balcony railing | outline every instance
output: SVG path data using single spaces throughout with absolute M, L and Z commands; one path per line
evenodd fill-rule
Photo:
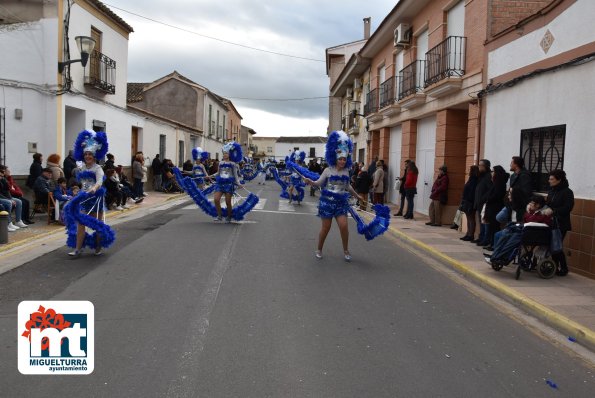
M 400 75 L 402 79 L 401 82 L 398 99 L 400 100 L 408 96 L 423 90 L 424 86 L 424 78 L 425 60 L 416 60 L 401 70 Z
M 380 109 L 393 104 L 396 98 L 395 94 L 396 82 L 396 78 L 393 76 L 388 79 L 380 85 Z
M 85 77 L 84 79 L 85 85 L 89 86 L 109 94 L 115 94 L 116 74 L 116 61 L 95 50 L 91 54 L 89 60 L 89 68 L 85 70 Z
M 466 41 L 466 37 L 450 36 L 426 53 L 425 82 L 425 87 L 429 86 L 449 77 L 463 76 L 465 72 Z
M 366 102 L 364 106 L 364 115 L 366 116 L 372 113 L 378 112 L 379 106 L 378 107 L 379 101 L 379 91 L 378 89 L 374 89 L 368 93 L 366 97 Z

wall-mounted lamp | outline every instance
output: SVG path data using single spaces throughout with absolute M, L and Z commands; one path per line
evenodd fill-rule
M 94 39 L 90 37 L 86 36 L 76 36 L 75 39 L 78 48 L 81 55 L 81 59 L 70 60 L 63 62 L 58 62 L 58 69 L 59 73 L 63 72 L 65 66 L 80 61 L 83 67 L 85 67 L 88 61 L 90 54 L 93 50 L 96 43 Z

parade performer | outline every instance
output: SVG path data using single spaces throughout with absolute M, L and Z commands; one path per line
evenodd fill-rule
M 303 181 L 302 176 L 294 165 L 302 166 L 306 156 L 306 152 L 297 150 L 291 154 L 287 163 L 287 168 L 289 175 L 289 184 L 287 192 L 289 199 L 289 203 L 292 203 L 292 201 L 296 201 L 300 206 L 304 196 L 304 188 L 305 184 Z
M 239 221 L 243 219 L 245 214 L 252 210 L 259 200 L 258 196 L 252 193 L 244 198 L 240 197 L 235 191 L 236 186 L 244 189 L 240 182 L 238 161 L 242 159 L 242 153 L 241 146 L 233 141 L 224 145 L 222 149 L 223 153 L 223 160 L 219 163 L 219 167 L 217 172 L 207 178 L 215 178 L 215 183 L 204 190 L 200 190 L 192 179 L 188 177 L 183 177 L 179 169 L 175 167 L 173 170 L 176 177 L 199 208 L 209 215 L 215 217 L 215 221 L 222 221 L 222 214 L 226 212 L 226 222 L 230 223 L 232 219 Z M 232 195 L 244 201 L 239 205 L 232 207 Z M 220 200 L 224 194 L 227 207 L 221 208 Z M 214 192 L 214 205 L 208 200 L 207 195 Z
M 194 162 L 192 173 L 193 177 L 192 178 L 196 184 L 199 189 L 203 190 L 205 185 L 205 178 L 208 177 L 208 173 L 203 163 L 208 160 L 209 156 L 208 152 L 204 151 L 199 147 L 192 149 L 192 154 Z M 180 184 L 180 181 L 177 182 Z
M 312 177 L 318 175 L 303 167 L 295 165 L 291 165 L 294 169 L 304 175 L 306 183 L 322 188 L 318 215 L 321 219 L 322 225 L 319 235 L 318 246 L 315 252 L 316 258 L 321 259 L 324 243 L 332 224 L 332 219 L 335 218 L 340 231 L 343 247 L 345 261 L 351 261 L 352 257 L 348 248 L 348 236 L 347 213 L 355 214 L 348 201 L 350 194 L 361 199 L 350 184 L 349 169 L 352 163 L 351 154 L 354 145 L 345 132 L 341 131 L 333 131 L 329 136 L 326 146 L 325 155 L 326 160 L 329 165 L 316 181 Z M 377 205 L 375 219 L 367 226 L 360 217 L 356 218 L 359 233 L 364 235 L 369 240 L 383 233 L 388 228 L 390 213 L 387 206 Z
M 246 158 L 245 156 L 244 161 L 244 162 L 241 168 L 240 172 L 242 179 L 242 181 L 247 182 L 251 181 L 255 179 L 257 175 L 256 171 L 254 169 L 253 160 L 250 158 Z
M 269 166 L 269 163 L 265 163 L 265 162 L 266 161 L 262 160 L 258 162 L 257 167 L 257 181 L 259 185 L 265 185 L 266 180 L 267 170 Z
M 74 158 L 83 164 L 78 169 L 77 178 L 82 187 L 80 192 L 64 206 L 64 216 L 67 234 L 67 245 L 75 249 L 67 255 L 74 257 L 79 257 L 85 247 L 94 248 L 96 257 L 103 254 L 103 248 L 108 248 L 115 240 L 115 233 L 105 222 L 105 190 L 102 186 L 105 179 L 103 169 L 96 161 L 102 160 L 108 150 L 108 143 L 106 133 L 83 130 L 78 136 L 74 145 Z M 92 234 L 86 233 L 85 226 L 95 230 Z

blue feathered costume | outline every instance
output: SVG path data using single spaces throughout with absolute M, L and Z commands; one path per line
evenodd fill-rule
M 195 181 L 188 177 L 183 177 L 178 167 L 173 169 L 177 179 L 191 198 L 192 198 L 199 208 L 212 217 L 218 217 L 217 209 L 214 204 L 208 200 L 207 195 L 214 192 L 228 193 L 232 194 L 235 193 L 235 186 L 240 184 L 237 164 L 242 158 L 242 150 L 240 145 L 234 142 L 230 142 L 223 147 L 223 152 L 229 152 L 229 161 L 221 161 L 219 164 L 219 172 L 209 177 L 216 177 L 214 184 L 202 191 L 198 187 Z M 240 205 L 233 207 L 231 218 L 238 221 L 243 219 L 246 213 L 252 210 L 259 200 L 258 196 L 250 192 L 249 194 Z M 227 214 L 227 209 L 222 206 L 222 214 Z
M 289 174 L 289 184 L 287 193 L 290 200 L 290 202 L 295 201 L 299 203 L 303 200 L 304 196 L 304 188 L 305 184 L 303 180 L 303 176 L 295 166 L 303 164 L 303 163 L 307 154 L 303 151 L 297 150 L 292 153 L 287 162 L 287 170 Z M 291 198 L 289 196 L 291 191 Z
M 197 147 L 192 149 L 192 156 L 195 164 L 193 166 L 193 179 L 198 186 L 201 187 L 205 184 L 205 179 L 208 175 L 204 163 L 208 160 L 209 156 L 209 152 L 203 151 L 201 147 Z M 180 182 L 178 179 L 178 185 Z
M 64 206 L 64 217 L 67 235 L 67 245 L 76 249 L 77 233 L 77 224 L 83 225 L 93 230 L 92 235 L 86 232 L 83 246 L 97 249 L 110 247 L 115 242 L 115 232 L 102 220 L 89 214 L 103 215 L 105 211 L 105 189 L 101 186 L 105 178 L 101 166 L 95 163 L 91 166 L 83 165 L 77 175 L 77 179 L 83 189 Z M 106 133 L 83 130 L 78 136 L 74 145 L 74 157 L 77 161 L 84 162 L 84 152 L 92 152 L 96 161 L 103 160 L 108 150 L 108 143 Z M 90 192 L 94 188 L 96 192 Z

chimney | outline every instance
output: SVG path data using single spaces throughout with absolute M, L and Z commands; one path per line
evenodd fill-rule
M 364 26 L 364 39 L 366 40 L 370 38 L 371 24 L 371 17 L 365 17 L 367 18 L 363 18 Z

